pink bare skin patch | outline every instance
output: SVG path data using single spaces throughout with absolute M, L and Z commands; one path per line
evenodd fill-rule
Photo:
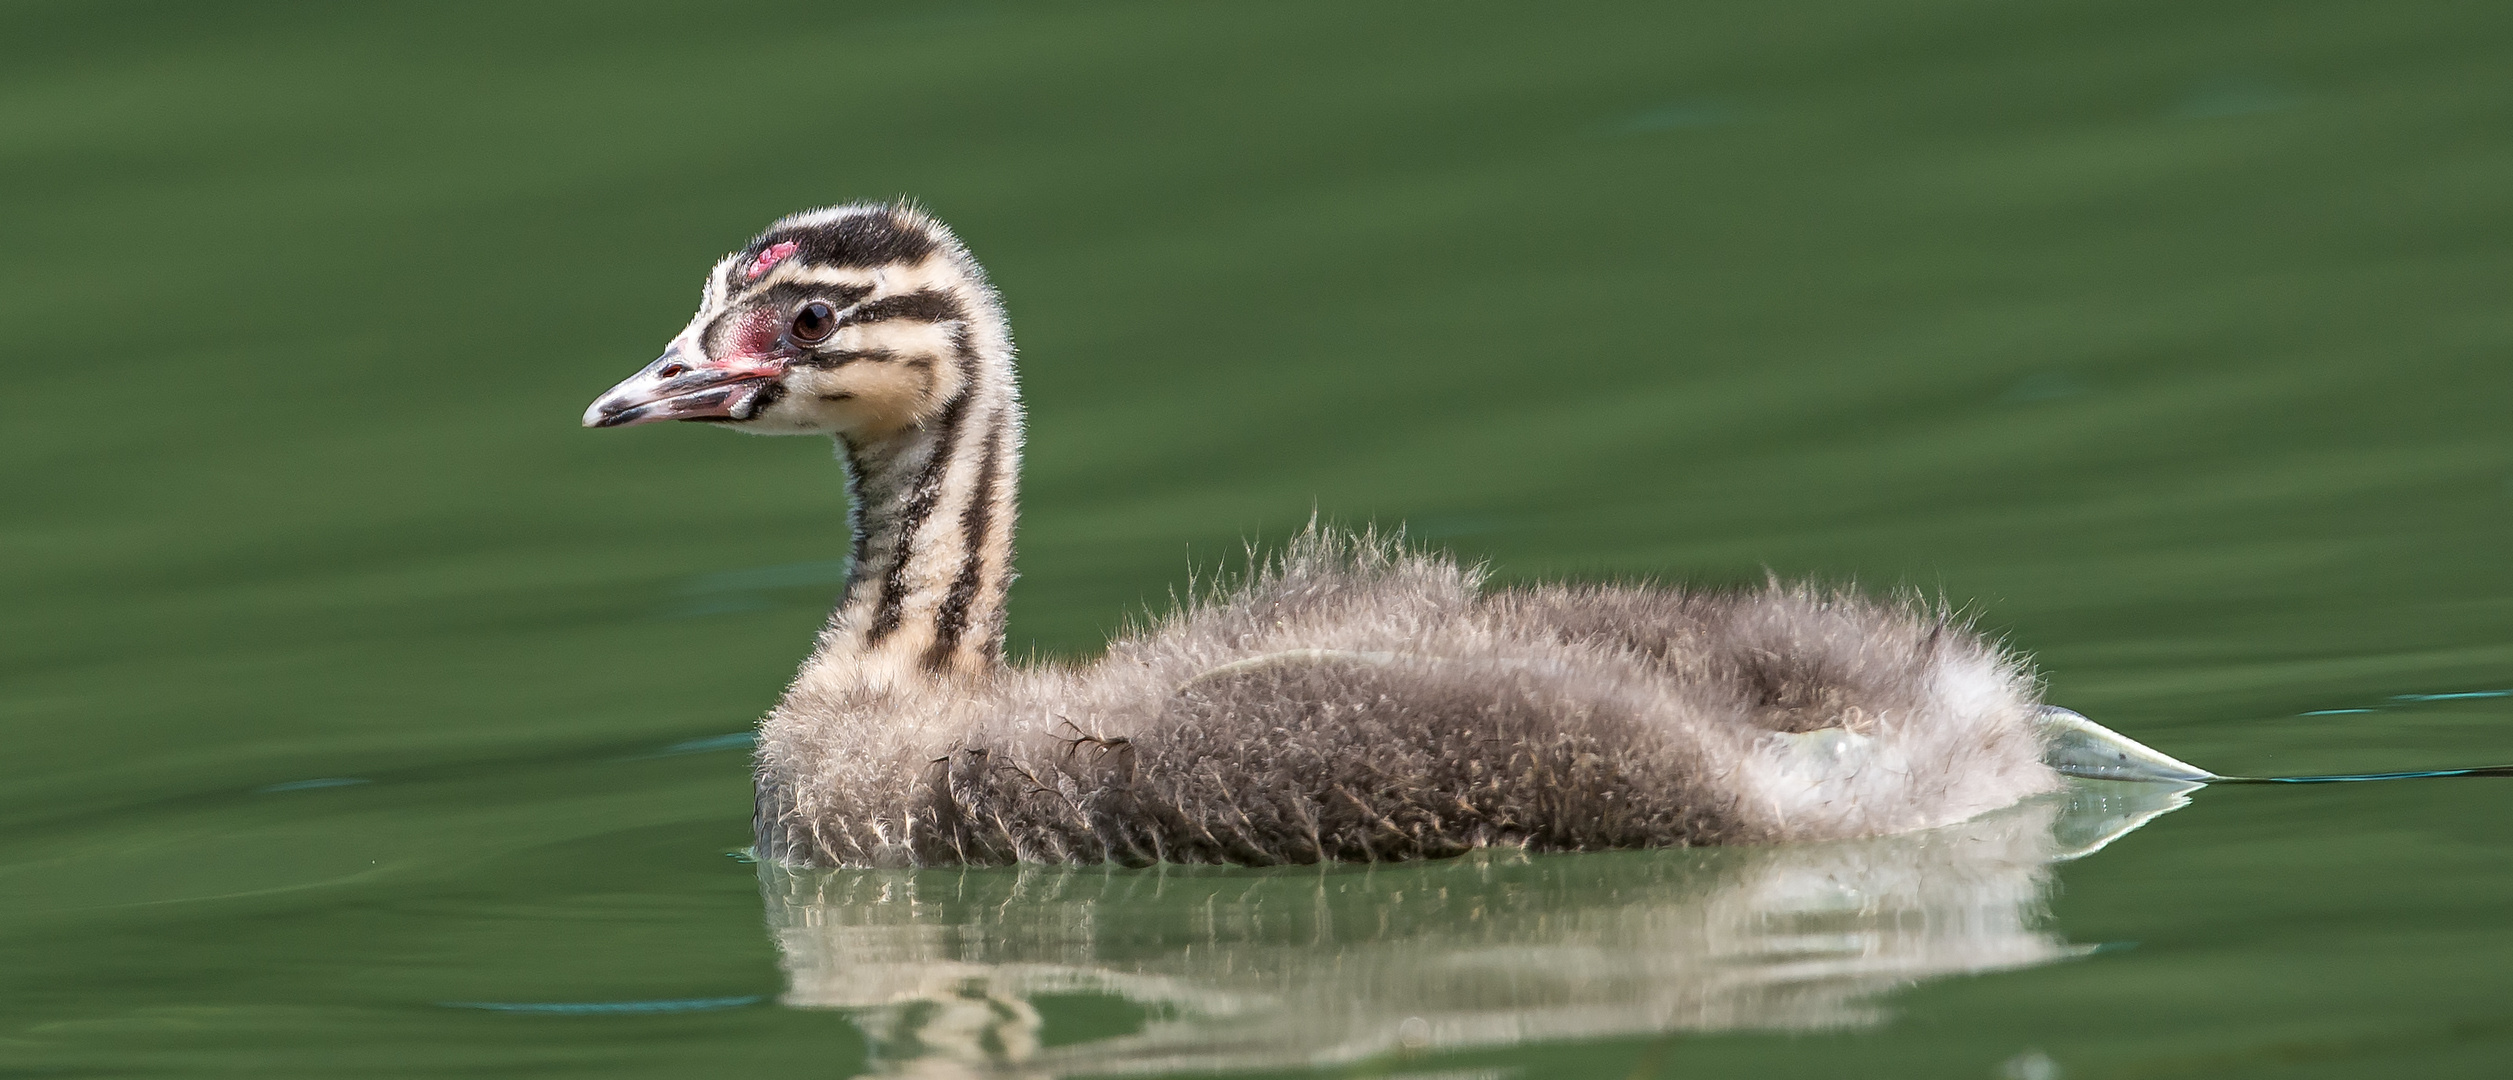
M 753 365 L 772 360 L 782 344 L 783 320 L 777 312 L 762 310 L 749 313 L 737 326 L 732 336 L 733 354 L 722 361 L 723 366 L 740 367 Z
M 774 266 L 794 253 L 798 246 L 796 242 L 787 241 L 775 244 L 761 251 L 745 271 L 745 281 L 755 280 Z

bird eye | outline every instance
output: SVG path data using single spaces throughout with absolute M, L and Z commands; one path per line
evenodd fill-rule
M 829 338 L 836 328 L 833 310 L 826 302 L 814 301 L 805 305 L 796 312 L 791 325 L 790 335 L 795 341 L 807 344 L 816 344 Z

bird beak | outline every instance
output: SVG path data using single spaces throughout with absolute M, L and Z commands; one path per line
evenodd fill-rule
M 688 361 L 677 347 L 608 391 L 590 405 L 583 417 L 583 426 L 597 428 L 627 426 L 667 420 L 749 420 L 762 391 L 783 371 L 782 363 L 744 358 L 726 362 Z

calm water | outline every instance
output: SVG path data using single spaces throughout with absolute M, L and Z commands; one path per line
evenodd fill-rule
M 1910 3 L 1316 6 L 1312 5 L 566 6 L 0 5 L 0 476 L 9 487 L 0 529 L 0 1072 L 53 1075 L 942 1075 L 993 1052 L 1050 1072 L 1201 1067 L 1353 1075 L 2033 1077 L 2488 1075 L 2513 1056 L 2513 781 L 2212 789 L 2089 855 L 2064 859 L 2148 809 L 2037 803 L 1946 836 L 1787 851 L 1626 854 L 1337 870 L 773 875 L 726 856 L 748 842 L 744 729 L 780 689 L 835 590 L 843 506 L 825 446 L 697 429 L 580 432 L 579 410 L 679 328 L 707 263 L 786 210 L 911 192 L 960 228 L 1008 294 L 1034 416 L 1014 650 L 1083 656 L 1144 605 L 1309 518 L 1396 522 L 1507 577 L 1812 575 L 1943 593 L 2040 658 L 2055 700 L 2221 772 L 2357 771 L 2513 761 L 2513 696 L 2513 673 L 2513 19 L 2497 4 Z

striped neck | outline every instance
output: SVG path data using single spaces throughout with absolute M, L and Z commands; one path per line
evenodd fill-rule
M 1022 442 L 1021 414 L 1006 343 L 999 332 L 966 338 L 953 361 L 958 391 L 928 420 L 879 439 L 839 437 L 839 451 L 847 471 L 853 546 L 847 588 L 814 656 L 814 665 L 832 664 L 855 669 L 859 680 L 881 681 L 986 672 L 1001 662 L 1005 596 L 1010 583 L 1018 466 Z

